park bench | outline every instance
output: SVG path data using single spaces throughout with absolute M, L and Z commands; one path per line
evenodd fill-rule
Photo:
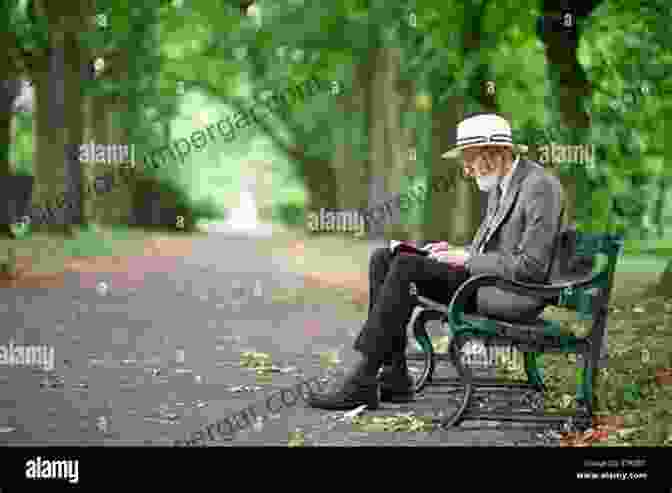
M 548 284 L 530 284 L 486 274 L 471 278 L 458 289 L 448 307 L 421 295 L 415 286 L 411 285 L 411 293 L 416 296 L 420 312 L 411 323 L 410 341 L 407 357 L 409 368 L 416 373 L 415 386 L 417 392 L 422 392 L 427 385 L 448 387 L 446 404 L 436 421 L 444 428 L 457 425 L 465 420 L 512 422 L 557 425 L 576 430 L 590 428 L 596 406 L 595 389 L 606 328 L 609 301 L 616 264 L 623 247 L 623 238 L 619 235 L 582 233 L 571 229 L 560 232 L 557 239 L 554 260 L 559 259 L 560 277 L 554 274 Z M 503 290 L 543 299 L 546 306 L 562 307 L 577 313 L 580 320 L 592 321 L 589 332 L 583 336 L 563 331 L 560 322 L 539 317 L 536 321 L 517 322 L 495 319 L 465 312 L 466 301 L 481 288 L 493 285 Z M 574 413 L 544 413 L 544 393 L 546 389 L 541 364 L 542 355 L 549 352 L 576 353 L 577 377 L 576 405 Z M 527 382 L 496 378 L 490 373 L 472 365 L 465 356 L 465 348 L 476 344 L 487 347 L 498 346 L 514 347 L 522 354 Z M 426 327 L 433 321 L 448 329 L 452 336 L 446 353 L 436 353 Z M 449 362 L 457 372 L 457 377 L 438 378 L 433 374 L 441 361 Z M 578 275 L 569 275 L 578 264 L 586 268 Z

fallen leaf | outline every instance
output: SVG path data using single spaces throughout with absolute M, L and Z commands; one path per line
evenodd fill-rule
M 602 441 L 607 439 L 609 435 L 609 431 L 605 429 L 593 429 L 585 432 L 581 439 L 584 441 Z
M 644 428 L 641 427 L 637 427 L 639 428 L 625 428 L 617 431 L 616 433 L 618 437 L 618 438 L 623 440 L 640 430 Z
M 655 375 L 655 379 L 657 384 L 661 386 L 668 385 L 672 385 L 672 368 L 665 368 L 663 369 L 657 369 Z
M 334 366 L 342 362 L 339 358 L 339 351 L 334 350 L 332 351 L 327 351 L 320 354 L 320 361 L 322 366 Z
M 388 431 L 388 425 L 387 425 L 383 423 L 369 423 L 361 426 L 361 430 L 368 432 L 379 432 Z
M 297 429 L 293 432 L 290 432 L 290 435 L 288 443 L 288 447 L 299 447 L 304 445 L 305 441 L 305 437 L 302 431 Z
M 625 423 L 625 417 L 618 415 L 604 415 L 600 416 L 595 416 L 593 419 L 593 426 L 596 428 L 600 428 L 612 430 L 616 430 L 624 427 Z

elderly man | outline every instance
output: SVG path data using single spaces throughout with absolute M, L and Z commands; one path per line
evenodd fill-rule
M 488 273 L 522 281 L 542 283 L 548 280 L 555 238 L 560 228 L 562 205 L 562 188 L 558 179 L 546 172 L 540 165 L 514 154 L 510 124 L 503 118 L 494 114 L 479 114 L 465 119 L 457 126 L 457 146 L 442 157 L 462 156 L 465 176 L 474 177 L 479 188 L 489 193 L 488 212 L 472 243 L 464 254 L 451 253 L 444 242 L 426 245 L 429 256 L 399 255 L 396 249 L 380 248 L 372 255 L 370 266 L 370 299 L 369 316 L 353 347 L 362 355 L 340 388 L 331 393 L 313 396 L 309 403 L 312 407 L 335 410 L 348 410 L 364 404 L 375 410 L 381 402 L 408 402 L 413 400 L 412 380 L 406 367 L 405 348 L 407 343 L 406 328 L 415 305 L 409 284 L 414 283 L 422 294 L 448 304 L 458 288 L 472 276 Z M 468 307 L 468 311 L 510 320 L 529 320 L 538 317 L 544 307 L 541 300 L 503 291 L 495 287 L 480 288 Z

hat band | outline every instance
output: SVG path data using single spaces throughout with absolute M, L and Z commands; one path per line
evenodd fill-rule
M 489 138 L 485 136 L 475 136 L 459 138 L 457 140 L 457 146 L 471 145 L 482 144 L 487 144 L 488 142 L 507 143 L 512 143 L 511 135 L 507 134 L 492 134 Z

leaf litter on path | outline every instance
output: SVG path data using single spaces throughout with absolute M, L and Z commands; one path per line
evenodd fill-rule
M 360 416 L 353 418 L 352 422 L 359 431 L 368 432 L 415 432 L 430 431 L 434 429 L 433 425 L 425 418 L 416 417 L 412 411 L 405 413 L 398 413 L 393 416 Z
M 250 392 L 256 392 L 262 390 L 263 390 L 263 388 L 259 386 L 249 385 L 240 385 L 232 387 L 231 386 L 228 390 L 233 393 Z
M 289 433 L 288 447 L 299 447 L 305 445 L 305 433 L 301 429 L 297 429 Z
M 180 416 L 172 410 L 170 406 L 166 403 L 162 404 L 149 415 L 144 417 L 145 421 L 163 424 L 176 424 L 180 420 Z
M 240 362 L 240 366 L 247 368 L 254 369 L 257 375 L 263 376 L 274 373 L 282 373 L 284 374 L 296 371 L 297 368 L 292 366 L 282 367 L 273 364 L 270 354 L 253 351 L 247 351 L 242 353 L 241 352 Z
M 563 433 L 559 444 L 564 447 L 586 447 L 603 442 L 614 442 L 618 439 L 623 440 L 627 438 L 638 431 L 638 428 L 624 428 L 625 422 L 625 416 L 598 415 L 593 418 L 593 426 L 584 432 L 569 432 Z
M 323 368 L 327 368 L 335 366 L 341 363 L 342 361 L 340 358 L 340 350 L 329 350 L 319 353 L 320 363 Z

